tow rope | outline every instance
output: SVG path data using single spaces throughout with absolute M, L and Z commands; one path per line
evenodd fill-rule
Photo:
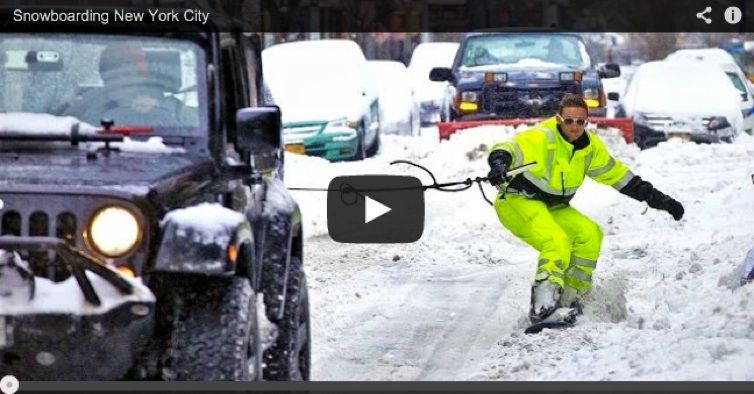
M 408 190 L 416 190 L 420 189 L 424 191 L 433 189 L 444 192 L 458 192 L 467 190 L 476 182 L 482 195 L 489 205 L 494 206 L 493 202 L 488 199 L 482 187 L 482 183 L 489 182 L 489 177 L 484 177 L 468 178 L 462 181 L 449 182 L 445 183 L 438 183 L 433 173 L 426 168 L 418 164 L 405 160 L 397 160 L 390 163 L 390 165 L 399 164 L 406 164 L 414 166 L 427 172 L 434 182 L 429 185 L 423 185 L 419 187 L 374 188 L 366 189 L 356 189 L 350 185 L 344 184 L 338 189 L 316 188 L 302 188 L 290 187 L 289 190 L 302 191 L 323 191 L 328 192 L 337 191 L 341 193 L 341 199 L 345 205 L 351 205 L 355 203 L 357 199 L 346 201 L 346 196 L 355 193 L 354 195 L 364 197 L 363 193 L 372 192 L 397 191 Z M 536 162 L 529 162 L 517 167 L 514 167 L 507 171 L 506 181 L 520 173 L 525 171 L 536 164 Z M 496 185 L 497 189 L 502 192 L 502 186 Z

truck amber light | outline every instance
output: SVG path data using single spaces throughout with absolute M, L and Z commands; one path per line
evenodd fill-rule
M 471 102 L 462 101 L 459 106 L 459 109 L 463 111 L 474 111 L 478 110 L 478 106 L 477 103 Z
M 599 100 L 597 99 L 584 99 L 584 100 L 588 107 L 599 107 L 600 105 Z

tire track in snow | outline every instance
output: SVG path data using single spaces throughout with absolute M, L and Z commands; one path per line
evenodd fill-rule
M 509 315 L 514 302 L 505 278 L 510 276 L 510 266 L 487 266 L 462 262 L 444 262 L 437 265 L 418 265 L 401 262 L 387 262 L 374 259 L 344 265 L 328 267 L 328 272 L 340 271 L 340 278 L 329 278 L 336 286 L 324 285 L 312 290 L 313 316 L 330 315 L 329 321 L 313 322 L 314 335 L 321 338 L 313 349 L 315 360 L 313 378 L 317 380 L 462 380 L 478 367 L 478 363 L 504 332 L 511 330 L 517 322 Z M 351 256 L 359 246 L 333 246 L 330 241 L 323 238 L 309 242 L 317 243 L 316 250 L 327 250 L 321 257 L 337 255 Z M 360 283 L 379 283 L 379 288 L 358 290 Z M 396 251 L 406 248 L 395 246 Z M 309 261 L 320 259 L 311 256 Z M 358 297 L 349 296 L 358 292 Z

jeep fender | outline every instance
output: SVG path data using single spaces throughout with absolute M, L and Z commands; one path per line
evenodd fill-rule
M 262 262 L 260 275 L 262 282 L 260 287 L 265 294 L 265 302 L 269 318 L 282 317 L 286 295 L 286 286 L 291 256 L 295 256 L 303 259 L 303 248 L 301 214 L 299 207 L 280 179 L 274 178 L 265 178 L 265 195 L 264 206 L 254 212 L 251 216 L 252 223 L 259 229 L 257 243 L 258 261 Z
M 253 235 L 250 224 L 244 215 L 216 203 L 203 203 L 195 206 L 175 210 L 168 213 L 160 223 L 162 235 L 155 262 L 155 270 L 159 272 L 192 273 L 211 275 L 230 276 L 249 268 L 238 264 L 247 264 L 246 260 L 239 263 L 238 258 L 246 248 L 254 247 Z

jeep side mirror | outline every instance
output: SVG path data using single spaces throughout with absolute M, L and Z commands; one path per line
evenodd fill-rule
M 453 78 L 453 74 L 450 68 L 440 67 L 435 67 L 430 71 L 429 78 L 432 81 L 438 82 L 447 81 L 452 82 Z
M 600 77 L 606 79 L 619 77 L 621 74 L 620 65 L 613 63 L 607 63 L 600 67 L 599 70 Z
M 258 156 L 265 158 L 277 157 L 283 146 L 282 141 L 282 126 L 281 111 L 279 107 L 275 106 L 266 106 L 268 107 L 248 108 L 239 109 L 236 113 L 236 132 L 235 145 L 237 150 L 244 155 Z M 276 160 L 261 160 L 269 164 L 260 169 L 258 165 L 254 166 L 256 170 L 263 171 L 274 169 L 278 163 L 272 163 Z M 254 164 L 258 164 L 257 159 Z
M 620 95 L 619 93 L 615 92 L 609 92 L 607 95 L 608 100 L 613 101 L 619 101 Z

